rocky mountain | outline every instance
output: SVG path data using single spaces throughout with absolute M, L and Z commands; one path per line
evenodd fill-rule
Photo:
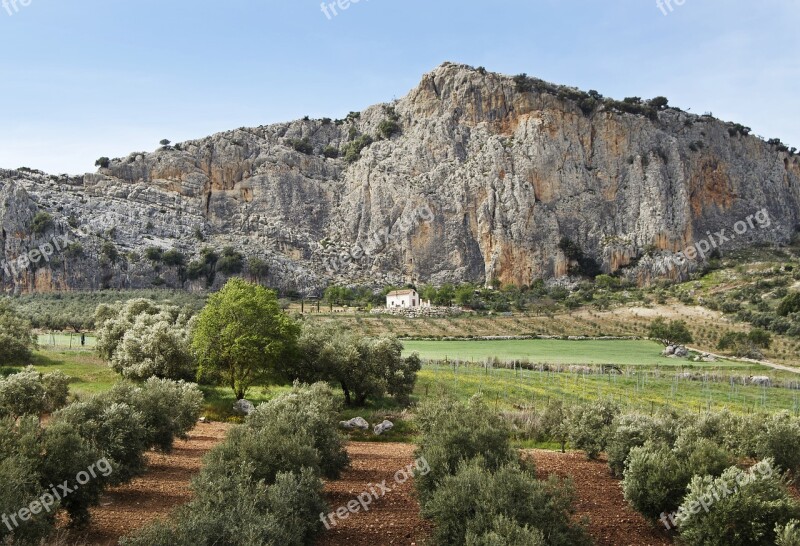
M 27 169 L 0 172 L 0 240 L 5 260 L 0 274 L 5 292 L 168 286 L 195 289 L 219 286 L 229 275 L 242 274 L 283 289 L 312 295 L 331 282 L 383 285 L 392 283 L 465 281 L 528 284 L 536 279 L 615 271 L 644 283 L 658 276 L 683 277 L 704 259 L 674 259 L 675 253 L 699 241 L 710 241 L 723 252 L 757 243 L 784 244 L 791 240 L 800 221 L 800 158 L 778 140 L 765 141 L 739 125 L 670 108 L 665 99 L 618 101 L 524 76 L 510 77 L 447 62 L 430 73 L 404 99 L 372 107 L 341 120 L 311 120 L 239 129 L 102 162 L 97 173 L 77 177 L 53 176 Z

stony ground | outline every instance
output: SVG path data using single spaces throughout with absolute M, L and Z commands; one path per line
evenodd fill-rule
M 91 526 L 86 532 L 73 534 L 68 537 L 68 544 L 108 546 L 117 544 L 119 538 L 143 526 L 157 518 L 166 516 L 178 506 L 190 500 L 191 492 L 189 488 L 191 479 L 201 469 L 201 460 L 207 451 L 223 440 L 230 425 L 221 423 L 198 424 L 188 435 L 187 441 L 177 440 L 172 453 L 164 454 L 154 452 L 148 453 L 148 471 L 128 484 L 108 490 L 103 496 L 100 506 L 91 510 Z

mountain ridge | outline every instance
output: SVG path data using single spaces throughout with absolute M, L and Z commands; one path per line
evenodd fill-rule
M 5 292 L 165 286 L 193 289 L 217 286 L 238 267 L 218 268 L 206 246 L 235 266 L 241 253 L 244 274 L 284 290 L 314 294 L 331 282 L 379 285 L 419 282 L 499 281 L 520 284 L 598 269 L 646 282 L 662 276 L 681 278 L 702 264 L 691 259 L 677 265 L 672 256 L 712 231 L 726 229 L 764 209 L 772 221 L 768 228 L 750 230 L 720 251 L 758 243 L 789 243 L 800 220 L 800 163 L 793 150 L 776 140 L 765 142 L 740 125 L 669 108 L 662 99 L 618 101 L 525 76 L 506 76 L 447 62 L 426 75 L 403 99 L 370 107 L 343 120 L 303 120 L 229 131 L 108 161 L 98 172 L 74 177 L 50 176 L 34 171 L 0 171 L 2 243 L 6 262 L 14 261 L 57 233 L 72 233 L 82 248 L 30 267 L 17 277 L 2 273 Z M 35 217 L 45 211 L 52 221 L 41 234 L 32 230 Z M 164 263 L 153 249 L 174 250 L 172 260 Z M 175 263 L 174 253 L 184 256 L 183 264 Z

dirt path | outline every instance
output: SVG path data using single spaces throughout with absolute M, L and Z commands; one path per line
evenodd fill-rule
M 350 442 L 347 447 L 352 463 L 339 480 L 328 482 L 325 487 L 326 499 L 332 512 L 346 505 L 363 493 L 371 491 L 370 484 L 379 494 L 381 489 L 374 485 L 385 481 L 390 490 L 369 505 L 369 510 L 348 515 L 346 519 L 336 519 L 318 542 L 318 546 L 346 546 L 406 545 L 423 544 L 431 526 L 420 518 L 419 506 L 414 496 L 413 479 L 401 484 L 395 482 L 396 473 L 413 463 L 415 445 L 396 443 L 380 443 Z
M 69 544 L 108 546 L 117 544 L 119 538 L 142 527 L 157 518 L 166 516 L 178 506 L 189 501 L 192 496 L 189 487 L 192 477 L 199 472 L 203 455 L 225 438 L 229 425 L 222 423 L 198 424 L 186 441 L 177 440 L 171 454 L 147 453 L 148 470 L 144 475 L 123 486 L 110 489 L 103 495 L 100 506 L 91 510 L 91 524 L 87 532 L 75 533 L 69 537 Z
M 569 476 L 573 479 L 577 492 L 576 515 L 578 519 L 585 517 L 589 520 L 588 530 L 596 546 L 659 546 L 672 544 L 671 540 L 630 507 L 624 500 L 620 482 L 612 477 L 606 461 L 588 461 L 583 453 L 572 453 L 562 454 L 557 452 L 538 450 L 533 450 L 526 452 L 534 457 L 539 477 L 544 478 L 551 473 L 562 477 Z

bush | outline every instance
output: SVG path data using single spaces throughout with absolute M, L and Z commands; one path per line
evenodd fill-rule
M 15 418 L 25 415 L 41 416 L 47 413 L 52 413 L 66 404 L 68 396 L 68 386 L 69 378 L 60 372 L 41 374 L 32 367 L 28 367 L 24 371 L 11 375 L 0 381 L 0 417 L 9 416 Z
M 222 252 L 222 255 L 217 262 L 216 265 L 218 271 L 226 275 L 235 275 L 241 273 L 244 268 L 244 256 L 240 253 L 236 251 L 231 247 L 225 247 Z
M 30 322 L 22 318 L 7 300 L 0 300 L 0 361 L 4 365 L 18 365 L 32 363 L 33 351 L 37 346 L 36 338 L 32 330 Z
M 41 431 L 37 418 L 27 417 L 16 423 L 10 419 L 0 419 L 0 495 L 0 514 L 14 514 L 21 508 L 39 497 L 42 492 L 39 458 L 39 450 Z M 11 530 L 4 524 L 0 524 L 0 544 L 38 545 L 54 528 L 54 509 L 53 512 L 34 515 L 28 522 L 19 522 L 20 526 Z
M 55 422 L 68 424 L 86 441 L 106 458 L 114 470 L 108 481 L 112 486 L 125 483 L 145 470 L 146 464 L 144 453 L 149 447 L 148 431 L 145 425 L 143 415 L 127 404 L 119 403 L 110 403 L 101 396 L 96 396 L 85 402 L 74 403 L 57 413 L 54 417 Z
M 339 157 L 339 151 L 336 147 L 328 145 L 323 150 L 323 156 L 330 159 L 335 159 Z
M 697 476 L 692 479 L 686 496 L 680 508 L 677 518 L 682 541 L 689 546 L 747 546 L 759 544 L 775 544 L 776 527 L 800 516 L 800 507 L 789 491 L 786 480 L 773 465 L 773 461 L 766 460 L 747 471 L 734 467 L 727 469 L 719 478 Z
M 596 459 L 601 452 L 605 450 L 613 431 L 612 426 L 614 419 L 619 412 L 619 406 L 611 400 L 599 400 L 585 406 L 579 406 L 573 409 L 569 422 L 569 437 L 570 443 L 573 448 L 585 451 L 588 459 Z
M 776 525 L 775 533 L 776 535 L 776 546 L 800 546 L 800 521 L 796 520 L 793 520 L 785 525 Z
M 756 453 L 760 459 L 771 458 L 778 467 L 797 473 L 800 468 L 800 421 L 794 418 L 787 412 L 782 412 L 765 419 L 762 423 L 762 427 L 756 441 Z
M 99 474 L 80 486 L 75 486 L 76 475 L 81 472 L 85 472 L 89 466 L 102 459 L 102 454 L 91 446 L 69 423 L 54 421 L 44 431 L 41 444 L 42 451 L 41 474 L 49 483 L 58 484 L 68 482 L 74 491 L 60 499 L 60 505 L 68 512 L 72 526 L 85 526 L 90 519 L 89 508 L 99 504 L 100 494 L 108 483 L 107 478 Z M 48 484 L 42 483 L 43 488 Z
M 401 133 L 401 128 L 397 121 L 390 119 L 386 119 L 379 124 L 378 130 L 378 134 L 385 139 L 388 139 L 397 134 Z
M 314 544 L 322 524 L 318 515 L 327 509 L 322 498 L 322 482 L 309 468 L 298 474 L 279 473 L 271 486 L 252 481 L 246 471 L 240 470 L 227 477 L 212 482 L 204 481 L 202 476 L 193 483 L 197 497 L 181 508 L 167 521 L 157 522 L 120 541 L 123 546 L 210 546 L 222 544 L 255 544 L 267 546 L 305 546 Z
M 546 546 L 547 543 L 542 532 L 537 529 L 532 529 L 526 526 L 522 526 L 508 517 L 501 515 L 496 518 L 493 523 L 490 531 L 482 535 L 478 535 L 473 531 L 468 531 L 466 537 L 466 546 Z
M 288 143 L 294 150 L 305 155 L 309 155 L 313 154 L 313 146 L 307 137 L 302 139 L 290 139 Z
M 430 467 L 430 472 L 416 475 L 415 482 L 423 508 L 445 478 L 456 473 L 462 463 L 480 456 L 484 467 L 490 473 L 504 465 L 518 460 L 518 456 L 509 443 L 510 431 L 507 424 L 497 415 L 491 412 L 487 406 L 477 397 L 473 397 L 466 405 L 448 398 L 437 400 L 427 401 L 420 405 L 417 414 L 417 423 L 420 434 L 419 446 L 416 455 L 425 459 Z
M 42 235 L 54 226 L 53 217 L 48 213 L 43 211 L 37 213 L 34 217 L 31 225 L 31 229 L 35 235 Z
M 362 151 L 373 143 L 373 139 L 368 135 L 362 135 L 346 145 L 344 149 L 344 159 L 349 163 L 354 163 L 360 159 Z
M 337 479 L 341 470 L 347 466 L 348 458 L 342 435 L 338 431 L 338 416 L 340 409 L 330 387 L 324 383 L 318 383 L 310 386 L 295 384 L 291 392 L 277 397 L 269 402 L 261 405 L 247 417 L 246 424 L 250 430 L 258 430 L 272 426 L 277 426 L 281 435 L 302 434 L 311 438 L 311 444 L 319 454 L 319 465 L 326 478 Z
M 346 405 L 362 406 L 370 399 L 376 399 L 388 394 L 402 404 L 409 402 L 422 363 L 417 355 L 402 358 L 403 344 L 394 336 L 383 336 L 376 338 L 365 338 L 331 325 L 305 324 L 298 341 L 298 358 L 287 362 L 284 372 L 291 378 L 303 381 L 330 381 L 342 386 Z
M 194 427 L 202 409 L 203 395 L 195 384 L 178 381 L 150 378 L 141 387 L 126 382 L 118 383 L 108 393 L 100 396 L 106 401 L 127 404 L 142 415 L 144 426 L 148 433 L 147 445 L 167 452 L 171 450 L 175 438 L 186 438 L 186 434 Z
M 636 510 L 649 518 L 654 519 L 665 512 L 672 512 L 679 506 L 685 494 L 687 484 L 691 477 L 687 467 L 679 459 L 675 452 L 667 446 L 648 443 L 644 446 L 633 448 L 630 452 L 622 483 L 624 498 Z
M 648 441 L 670 445 L 675 441 L 676 420 L 669 417 L 651 416 L 635 413 L 616 416 L 613 424 L 607 447 L 608 462 L 613 474 L 618 477 L 623 477 L 626 463 L 631 450 L 636 447 L 641 447 Z
M 133 299 L 125 303 L 113 305 L 100 304 L 95 311 L 95 322 L 97 326 L 97 350 L 101 357 L 107 360 L 113 369 L 128 379 L 144 380 L 152 376 L 169 379 L 191 379 L 195 374 L 196 366 L 189 345 L 190 315 L 176 306 L 147 299 Z
M 562 482 L 553 477 L 547 481 L 538 481 L 532 471 L 521 469 L 517 463 L 503 466 L 492 472 L 487 469 L 484 461 L 480 457 L 470 462 L 462 464 L 454 475 L 445 477 L 438 488 L 423 508 L 423 514 L 435 523 L 433 543 L 443 545 L 464 544 L 469 536 L 472 543 L 487 539 L 505 528 L 507 532 L 525 533 L 537 537 L 536 529 L 547 538 L 546 544 L 556 546 L 575 546 L 588 543 L 582 528 L 573 526 L 570 520 L 571 507 L 574 500 L 574 492 L 569 482 Z M 507 518 L 505 522 L 498 522 L 499 517 Z

